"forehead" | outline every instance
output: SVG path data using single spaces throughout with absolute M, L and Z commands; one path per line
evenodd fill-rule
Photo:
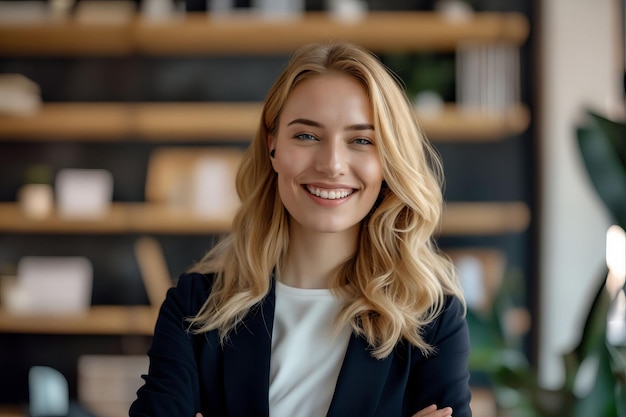
M 367 92 L 365 87 L 362 82 L 353 76 L 344 73 L 334 72 L 324 74 L 306 75 L 295 83 L 288 95 L 289 98 L 295 94 L 300 94 L 304 93 L 309 94 L 313 91 L 322 90 L 331 90 L 350 91 L 367 96 Z
M 350 114 L 364 118 L 371 123 L 371 104 L 366 89 L 360 81 L 349 75 L 338 73 L 318 75 L 307 77 L 298 82 L 288 95 L 283 107 L 282 116 L 303 113 L 301 112 L 316 113 L 322 116 L 336 116 Z

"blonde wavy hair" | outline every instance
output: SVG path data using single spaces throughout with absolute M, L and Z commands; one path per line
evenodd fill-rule
M 194 333 L 218 330 L 222 344 L 250 310 L 262 301 L 270 289 L 272 272 L 284 262 L 289 246 L 289 216 L 280 199 L 277 190 L 277 178 L 269 159 L 268 135 L 276 134 L 280 115 L 287 97 L 298 83 L 315 76 L 331 73 L 341 73 L 355 78 L 365 87 L 372 107 L 376 141 L 385 180 L 379 199 L 361 225 L 358 248 L 355 255 L 337 268 L 332 289 L 346 296 L 346 304 L 337 319 L 337 326 L 348 322 L 355 333 L 365 338 L 371 347 L 371 354 L 377 358 L 386 358 L 403 338 L 427 354 L 434 349 L 421 337 L 421 330 L 441 312 L 446 295 L 456 296 L 464 303 L 462 292 L 452 264 L 437 248 L 433 236 L 440 224 L 443 202 L 442 191 L 442 168 L 438 156 L 426 139 L 416 120 L 414 112 L 397 78 L 373 55 L 365 49 L 349 43 L 332 43 L 325 45 L 308 45 L 297 51 L 267 94 L 257 134 L 244 156 L 235 182 L 242 205 L 233 219 L 232 232 L 214 247 L 191 271 L 215 274 L 212 290 L 201 310 L 189 320 Z

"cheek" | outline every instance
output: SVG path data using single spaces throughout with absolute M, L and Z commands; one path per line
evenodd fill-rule
M 277 176 L 277 185 L 278 193 L 283 204 L 288 205 L 293 198 L 294 191 L 298 183 L 298 179 L 302 171 L 301 163 L 302 165 L 302 160 L 296 157 L 293 153 L 288 151 L 279 153 L 277 150 L 275 160 L 273 165 Z
M 275 170 L 279 176 L 279 180 L 288 180 L 305 171 L 308 163 L 307 161 L 306 154 L 290 148 L 284 148 L 276 151 L 276 155 L 273 164 Z
M 359 169 L 360 175 L 371 187 L 379 188 L 383 181 L 383 177 L 382 166 L 378 158 L 373 158 L 363 162 L 358 165 Z

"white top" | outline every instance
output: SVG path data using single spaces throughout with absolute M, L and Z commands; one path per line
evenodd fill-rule
M 269 409 L 271 417 L 322 417 L 326 416 L 334 391 L 337 379 L 345 354 L 351 332 L 349 325 L 344 326 L 339 333 L 333 336 L 335 319 L 342 306 L 342 302 L 327 289 L 305 289 L 290 287 L 276 281 L 276 300 L 272 342 L 269 397 Z

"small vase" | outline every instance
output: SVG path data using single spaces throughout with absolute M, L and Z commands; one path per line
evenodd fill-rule
M 48 217 L 52 213 L 54 206 L 54 196 L 52 187 L 48 184 L 27 184 L 22 186 L 18 192 L 18 202 L 22 213 L 28 217 L 36 219 L 40 219 Z

